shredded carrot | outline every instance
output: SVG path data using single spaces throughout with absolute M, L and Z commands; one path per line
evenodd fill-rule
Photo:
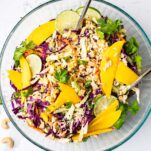
M 38 128 L 35 127 L 28 124 L 28 126 L 29 126 L 34 129 L 40 132 L 41 133 L 45 133 L 42 129 Z
M 74 59 L 76 64 L 77 62 L 77 56 L 76 49 L 72 47 L 72 46 L 69 41 L 70 40 L 64 39 L 63 40 L 64 42 L 69 45 L 72 50 L 73 54 L 73 61 Z
M 122 41 L 125 41 L 124 37 L 121 36 L 121 34 L 117 34 L 118 38 Z
M 41 57 L 42 55 L 42 53 L 43 49 L 41 48 L 36 48 L 35 50 L 35 54 L 36 54 Z
M 34 50 L 30 49 L 28 50 L 24 53 L 25 58 L 26 57 L 29 55 L 34 53 Z
M 31 54 L 35 54 L 41 57 L 42 55 L 42 48 L 37 48 L 34 50 L 30 49 L 25 52 L 24 55 L 26 57 L 30 55 Z
M 52 87 L 51 86 L 51 83 L 49 81 L 48 83 L 48 88 Z
M 70 45 L 69 41 L 66 39 L 62 39 L 62 41 L 69 45 Z

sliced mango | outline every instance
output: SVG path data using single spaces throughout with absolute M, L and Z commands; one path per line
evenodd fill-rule
M 74 104 L 78 103 L 79 101 L 80 103 L 80 99 L 79 96 L 78 96 L 73 88 L 65 84 L 61 83 L 59 83 L 60 88 L 63 93 L 64 96 L 66 101 L 70 101 Z
M 97 135 L 109 132 L 113 130 L 112 128 L 107 128 L 109 129 L 103 129 L 91 132 L 87 131 L 89 132 L 83 136 L 85 137 L 89 137 L 90 136 Z M 74 141 L 78 140 L 79 138 L 79 134 L 77 134 L 73 136 L 72 139 Z
M 32 77 L 29 65 L 26 59 L 22 56 L 20 60 L 21 74 L 22 88 L 25 88 L 29 86 L 30 84 L 31 79 Z
M 67 85 L 60 83 L 59 84 L 60 88 L 62 92 L 60 94 L 55 102 L 56 103 L 51 104 L 48 108 L 50 112 L 52 112 L 59 108 L 60 107 L 67 102 L 73 102 L 71 103 L 75 104 L 77 103 L 81 101 L 80 100 L 79 96 L 78 96 L 73 88 Z
M 20 72 L 13 70 L 8 70 L 8 76 L 10 80 L 18 90 L 21 90 L 22 89 L 22 85 L 21 74 Z
M 97 131 L 97 130 L 109 128 L 113 126 L 114 124 L 119 118 L 121 114 L 121 110 L 120 110 L 113 112 L 107 115 L 102 117 L 92 124 L 90 124 L 89 128 L 89 132 Z
M 50 36 L 52 35 L 55 30 L 55 20 L 51 20 L 53 21 L 50 21 L 46 23 L 41 25 L 32 31 L 32 32 L 28 37 L 26 40 L 28 42 L 32 41 L 37 45 L 39 45 L 43 42 Z
M 118 67 L 116 73 L 115 78 L 117 81 L 127 85 L 129 85 L 136 81 L 137 80 L 139 76 L 133 71 L 128 67 L 127 67 L 121 60 L 118 65 Z
M 48 107 L 49 111 L 52 112 L 59 108 L 60 107 L 64 104 L 65 104 L 66 101 L 63 93 L 61 92 L 58 97 L 56 101 L 54 102 L 56 103 L 53 103 L 49 106 Z
M 49 118 L 53 117 L 51 116 L 53 115 L 48 112 L 46 110 L 44 113 L 43 111 L 40 115 L 41 118 L 47 123 Z
M 90 124 L 89 123 L 88 133 L 83 136 L 86 137 L 94 135 L 97 135 L 103 133 L 109 132 L 113 130 L 112 128 L 111 128 L 114 124 L 119 118 L 121 114 L 121 110 L 116 111 L 117 107 L 118 108 L 119 103 L 116 99 L 106 110 L 97 115 L 95 119 L 94 118 Z M 71 138 L 74 140 L 78 140 L 79 138 L 79 134 L 76 135 Z
M 106 50 L 104 51 L 103 56 L 100 67 L 100 76 L 102 84 L 102 89 L 106 96 L 109 97 L 110 97 L 112 88 L 113 80 L 114 80 L 117 68 L 120 57 L 120 55 L 123 45 L 126 42 L 124 41 L 119 41 L 115 43 Z
M 111 104 L 107 109 L 100 113 L 94 118 L 90 124 L 91 126 L 98 121 L 101 117 L 106 116 L 111 113 L 114 112 L 115 112 L 119 105 L 119 102 L 120 101 L 116 100 L 112 103 Z

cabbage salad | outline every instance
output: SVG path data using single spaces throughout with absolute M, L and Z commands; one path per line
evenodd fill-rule
M 11 100 L 13 113 L 20 119 L 24 121 L 30 127 L 42 133 L 48 138 L 58 140 L 62 142 L 78 142 L 85 141 L 90 137 L 120 129 L 124 123 L 128 112 L 134 115 L 139 111 L 139 91 L 138 87 L 128 91 L 129 85 L 136 81 L 141 70 L 141 63 L 142 59 L 138 52 L 139 48 L 139 44 L 135 38 L 136 37 L 127 38 L 126 30 L 121 20 L 113 20 L 103 15 L 95 8 L 90 7 L 83 21 L 81 29 L 75 29 L 83 7 L 79 7 L 76 11 L 68 10 L 61 12 L 55 19 L 41 25 L 32 31 L 30 35 L 16 49 L 14 53 L 14 67 L 8 71 L 8 75 L 11 85 L 14 90 Z M 129 97 L 135 92 L 137 96 L 136 100 L 130 102 Z

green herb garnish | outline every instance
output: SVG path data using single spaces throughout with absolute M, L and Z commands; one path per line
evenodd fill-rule
M 84 60 L 78 60 L 78 65 L 85 65 L 89 62 L 88 61 Z
M 19 61 L 21 57 L 26 50 L 33 49 L 36 45 L 31 41 L 27 43 L 28 42 L 24 41 L 21 43 L 21 46 L 16 48 L 16 50 L 15 50 L 13 58 L 15 62 L 15 66 L 18 66 L 19 65 Z
M 119 106 L 119 108 L 122 112 L 120 117 L 116 123 L 115 122 L 114 126 L 116 129 L 120 129 L 124 123 L 127 113 L 127 105 L 126 104 L 122 104 L 122 102 Z
M 81 140 L 84 142 L 85 142 L 91 137 L 86 137 Z
M 76 92 L 78 93 L 80 91 L 80 87 L 78 83 L 77 84 L 77 80 L 73 81 L 73 86 Z
M 135 37 L 131 37 L 127 43 L 125 45 L 125 49 L 126 53 L 130 56 L 127 57 L 128 62 L 132 65 L 134 62 L 136 64 L 138 72 L 140 73 L 141 72 L 142 62 L 142 57 L 138 54 L 139 44 Z
M 142 64 L 142 57 L 138 54 L 134 56 L 134 62 L 136 63 L 137 69 L 139 73 L 141 72 Z
M 98 29 L 97 28 L 97 33 L 99 37 L 99 39 L 103 40 L 104 38 L 104 33 Z
M 15 98 L 19 98 L 21 95 L 21 93 L 19 92 L 14 92 L 13 94 Z
M 114 21 L 110 19 L 105 20 L 105 19 L 102 18 L 98 20 L 98 23 L 100 27 L 100 31 L 104 33 L 105 34 L 111 35 L 112 34 L 119 31 L 121 28 L 121 21 L 120 20 L 116 20 Z
M 18 111 L 21 112 L 25 111 L 24 110 L 24 108 L 22 108 Z
M 116 129 L 120 129 L 124 123 L 125 119 L 127 115 L 128 111 L 133 115 L 134 115 L 138 112 L 140 108 L 137 100 L 134 100 L 131 105 L 124 104 L 120 103 L 119 108 L 122 112 L 120 117 L 116 123 L 115 122 L 114 126 Z
M 2 105 L 2 100 L 0 98 L 0 105 Z
M 67 83 L 69 79 L 68 71 L 64 69 L 62 69 L 60 70 L 55 72 L 55 77 L 59 82 L 63 83 Z
M 127 114 L 125 113 L 127 112 L 123 112 L 121 115 L 121 116 L 118 120 L 114 125 L 114 126 L 116 129 L 120 129 L 123 125 Z
M 126 52 L 128 55 L 132 55 L 138 52 L 139 47 L 139 43 L 137 41 L 135 37 L 131 37 L 129 40 L 129 41 L 126 42 L 125 47 Z
M 65 102 L 65 106 L 68 110 L 72 105 L 72 102 L 67 102 L 66 104 Z
M 33 94 L 33 89 L 31 87 L 27 90 L 25 90 L 21 92 L 23 97 L 27 97 Z
M 63 58 L 65 61 L 69 61 L 71 58 L 71 56 L 67 56 Z
M 128 106 L 128 111 L 134 115 L 140 110 L 140 107 L 137 100 L 135 100 L 133 101 L 131 106 Z
M 87 80 L 85 83 L 85 88 L 90 88 L 91 86 L 91 84 L 92 80 Z

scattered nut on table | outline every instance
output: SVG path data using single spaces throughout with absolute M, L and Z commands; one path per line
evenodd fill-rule
M 1 143 L 6 144 L 9 148 L 13 148 L 14 146 L 14 142 L 12 138 L 10 137 L 4 137 L 1 141 Z
M 8 123 L 10 122 L 9 118 L 6 118 L 2 120 L 1 127 L 5 129 L 8 129 L 9 127 Z

